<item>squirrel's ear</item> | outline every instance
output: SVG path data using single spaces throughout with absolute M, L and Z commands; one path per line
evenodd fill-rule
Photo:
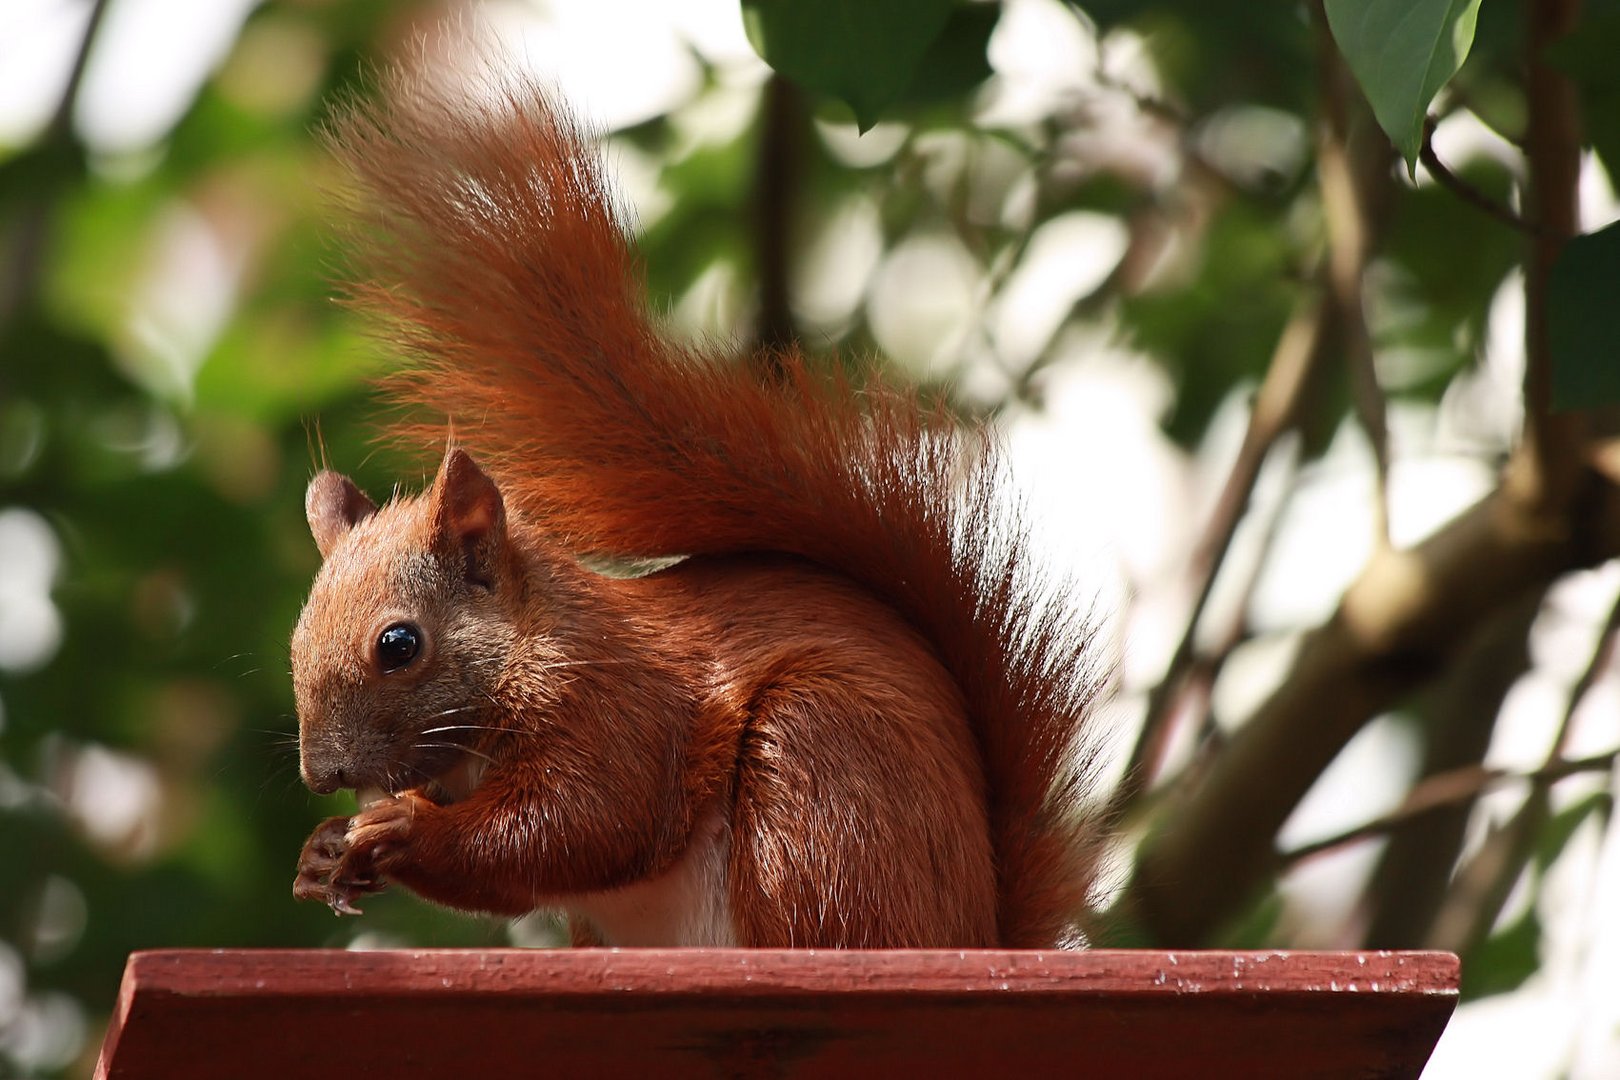
M 466 557 L 468 578 L 487 587 L 493 583 L 493 571 L 499 545 L 504 536 L 504 502 L 497 486 L 479 467 L 467 452 L 454 447 L 446 455 L 433 487 L 433 522 L 436 539 L 447 549 L 462 552 Z
M 323 559 L 327 557 L 339 541 L 353 526 L 376 512 L 377 506 L 347 477 L 324 469 L 310 481 L 306 491 L 306 516 L 314 539 Z

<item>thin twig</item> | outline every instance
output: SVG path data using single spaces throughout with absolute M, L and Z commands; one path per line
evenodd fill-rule
M 1301 845 L 1278 856 L 1281 867 L 1287 868 L 1312 857 L 1366 839 L 1386 834 L 1415 819 L 1439 809 L 1469 801 L 1491 789 L 1510 782 L 1529 782 L 1544 788 L 1571 775 L 1611 769 L 1620 755 L 1620 747 L 1605 752 L 1576 759 L 1556 758 L 1531 771 L 1524 772 L 1481 766 L 1468 766 L 1433 775 L 1414 786 L 1398 808 L 1330 837 Z
M 78 99 L 91 50 L 109 6 L 109 0 L 95 0 L 88 16 L 87 21 L 71 66 L 68 80 L 47 128 L 46 138 L 60 138 L 68 135 L 74 110 Z
M 1363 280 L 1373 241 L 1374 203 L 1381 203 L 1374 185 L 1388 185 L 1388 173 L 1382 161 L 1376 170 L 1369 170 L 1367 162 L 1354 160 L 1351 143 L 1351 108 L 1359 98 L 1354 92 L 1351 75 L 1332 38 L 1322 8 L 1315 9 L 1318 32 L 1318 58 L 1323 106 L 1318 141 L 1318 179 L 1328 240 L 1328 283 L 1340 315 L 1339 326 L 1355 411 L 1371 445 L 1375 461 L 1374 538 L 1381 546 L 1389 544 L 1388 483 L 1390 460 L 1386 402 L 1377 378 L 1371 335 L 1366 320 Z
M 1425 779 L 1458 768 L 1483 765 L 1507 694 L 1531 665 L 1528 636 L 1546 592 L 1532 589 L 1497 612 L 1471 635 L 1417 707 L 1422 719 L 1424 741 L 1422 765 L 1408 789 Z M 1474 802 L 1466 801 L 1434 813 L 1392 834 L 1346 928 L 1348 939 L 1360 937 L 1363 948 L 1413 947 L 1426 940 L 1444 901 L 1464 844 Z
M 1204 700 L 1205 706 L 1198 736 L 1199 755 L 1207 755 L 1215 749 L 1219 734 L 1211 702 L 1213 687 L 1230 656 L 1249 636 L 1248 608 L 1274 546 L 1287 505 L 1299 472 L 1302 452 L 1301 440 L 1296 436 L 1281 443 L 1276 452 L 1285 474 L 1282 478 L 1283 495 L 1278 499 L 1261 525 L 1261 536 L 1256 554 L 1245 575 L 1230 619 L 1212 648 L 1196 659 L 1187 677 L 1192 692 Z
M 1485 937 L 1499 915 L 1523 869 L 1533 853 L 1535 840 L 1550 814 L 1547 789 L 1534 785 L 1525 800 L 1508 820 L 1488 830 L 1476 853 L 1454 873 L 1450 889 L 1422 946 L 1463 953 Z
M 1549 762 L 1562 756 L 1566 750 L 1573 727 L 1573 718 L 1582 700 L 1612 662 L 1620 632 L 1620 596 L 1617 596 L 1607 615 L 1591 658 L 1572 687 L 1548 758 Z
M 1286 495 L 1277 500 L 1262 525 L 1262 534 L 1256 554 L 1248 567 L 1229 619 L 1212 646 L 1194 656 L 1184 677 L 1180 706 L 1192 710 L 1189 715 L 1199 717 L 1192 759 L 1177 773 L 1165 779 L 1160 788 L 1166 790 L 1185 789 L 1197 783 L 1203 771 L 1218 755 L 1225 742 L 1213 710 L 1213 689 L 1229 657 L 1252 635 L 1247 615 L 1251 599 L 1269 559 L 1288 499 Z M 1273 452 L 1287 469 L 1282 486 L 1291 488 L 1299 468 L 1301 448 L 1297 432 L 1288 432 Z
M 1184 132 L 1192 126 L 1192 118 L 1177 105 L 1159 96 L 1145 93 L 1119 79 L 1107 70 L 1100 52 L 1091 73 L 1097 86 L 1122 95 L 1129 99 L 1140 112 L 1154 117 Z
M 1549 779 L 1540 779 L 1533 785 L 1523 804 L 1507 822 L 1487 835 L 1477 854 L 1457 871 L 1444 905 L 1436 917 L 1430 943 L 1454 951 L 1463 951 L 1484 938 L 1494 924 L 1533 849 L 1534 840 L 1550 812 Z M 1620 598 L 1615 599 L 1589 662 L 1571 689 L 1557 734 L 1540 772 L 1547 772 L 1561 762 L 1571 733 L 1573 716 L 1587 693 L 1611 662 L 1620 632 Z
M 1262 467 L 1279 435 L 1294 427 L 1322 355 L 1327 320 L 1321 301 L 1313 297 L 1300 306 L 1280 337 L 1254 405 L 1240 450 L 1190 562 L 1199 585 L 1181 636 L 1162 679 L 1150 692 L 1144 722 L 1113 802 L 1116 811 L 1126 808 L 1151 784 L 1161 770 L 1170 735 L 1170 723 L 1194 658 L 1197 629 L 1237 527 L 1243 516 Z
M 1422 141 L 1419 152 L 1419 159 L 1437 182 L 1465 202 L 1495 219 L 1517 230 L 1530 234 L 1537 232 L 1537 227 L 1522 217 L 1507 205 L 1493 198 L 1455 173 L 1440 160 L 1432 144 L 1432 137 L 1437 124 L 1436 118 L 1430 115 L 1425 122 Z
M 43 190 L 36 194 L 31 205 L 25 203 L 19 208 L 0 276 L 0 326 L 28 303 L 38 285 L 50 215 L 49 208 L 58 193 Z M 89 56 L 109 5 L 109 0 L 96 0 L 91 8 L 63 91 L 45 129 L 32 153 L 50 153 L 54 147 L 72 145 L 72 117 L 81 90 Z

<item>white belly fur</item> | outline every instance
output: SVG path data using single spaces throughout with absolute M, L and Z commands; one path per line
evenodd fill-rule
M 728 899 L 729 828 L 719 811 L 712 811 L 697 823 L 690 846 L 665 874 L 618 890 L 570 898 L 563 905 L 568 914 L 585 919 L 597 930 L 606 945 L 616 947 L 735 946 L 736 934 Z

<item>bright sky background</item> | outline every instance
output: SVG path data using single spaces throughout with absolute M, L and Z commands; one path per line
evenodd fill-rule
M 1014 412 L 1009 437 L 1053 560 L 1068 565 L 1113 613 L 1126 685 L 1137 691 L 1119 710 L 1125 724 L 1167 659 L 1191 597 L 1178 572 L 1236 448 L 1244 420 L 1242 400 L 1229 401 L 1197 455 L 1186 455 L 1158 432 L 1174 389 L 1154 364 L 1115 345 L 1102 330 L 1078 328 L 1063 339 L 1064 360 L 1050 368 L 1044 413 Z M 1001 377 L 985 355 L 1024 359 L 1045 345 L 1071 301 L 1093 288 L 1123 252 L 1123 226 L 1110 216 L 1077 211 L 1045 225 L 1001 296 L 989 303 L 981 271 L 953 237 L 930 234 L 882 253 L 874 204 L 856 196 L 829 218 L 800 270 L 798 288 L 811 321 L 834 326 L 865 298 L 878 339 L 898 360 L 922 370 L 956 370 L 969 393 L 997 394 Z M 747 123 L 764 69 L 743 38 L 735 0 L 489 0 L 484 17 L 518 56 L 549 76 L 598 124 L 615 129 L 682 105 L 681 130 L 692 140 L 719 138 Z M 1545 966 L 1522 990 L 1459 1009 L 1426 1075 L 1433 1078 L 1620 1076 L 1620 919 L 1620 839 L 1587 823 L 1555 866 L 1543 916 L 1550 932 Z M 140 168 L 230 47 L 254 0 L 115 0 L 73 121 L 109 172 Z M 1324 617 L 1369 550 L 1370 452 L 1358 432 L 1347 428 L 1304 477 L 1251 607 L 1257 627 L 1276 632 L 1239 651 L 1217 693 L 1221 716 L 1240 716 L 1276 682 L 1293 651 L 1287 630 Z M 1435 409 L 1396 410 L 1391 515 L 1397 540 L 1420 539 L 1485 490 L 1493 477 L 1465 448 L 1504 443 L 1514 429 L 1523 305 L 1509 286 L 1494 307 L 1487 363 Z M 1120 36 L 1102 44 L 1055 0 L 1010 0 L 990 54 L 999 76 L 983 105 L 986 124 L 1016 124 L 1045 117 L 1102 62 L 1117 76 L 1153 84 L 1139 42 Z M 1560 588 L 1534 629 L 1535 668 L 1516 689 L 1489 761 L 1528 769 L 1540 763 L 1562 694 L 1588 657 L 1597 625 L 1620 586 L 1613 566 Z M 172 258 L 143 294 L 141 319 L 172 358 L 166 377 L 182 388 L 235 302 L 230 249 L 199 220 L 176 216 Z M 38 130 L 58 97 L 89 5 L 81 0 L 6 0 L 0 7 L 0 143 L 17 144 Z M 0 507 L 0 666 L 21 670 L 49 660 L 61 632 L 48 592 L 62 566 L 52 531 L 30 510 Z M 1380 720 L 1360 735 L 1287 824 L 1285 844 L 1322 836 L 1396 804 L 1415 765 L 1414 746 L 1399 726 Z M 1289 899 L 1325 926 L 1337 925 L 1378 850 L 1369 845 L 1312 863 L 1288 881 Z M 107 798 L 76 810 L 89 829 L 125 829 L 157 795 L 138 764 L 107 752 L 94 786 Z M 1237 109 L 1209 136 L 1221 148 L 1248 147 L 1281 157 L 1305 152 L 1292 119 Z M 717 271 L 676 306 L 678 320 L 722 331 L 740 315 L 739 284 Z M 1620 682 L 1611 671 L 1582 708 L 1574 754 L 1620 744 Z M 649 165 L 622 147 L 613 156 L 644 222 L 667 205 Z M 851 128 L 821 127 L 834 153 L 880 160 L 898 147 L 898 131 L 885 125 L 857 141 Z M 1443 158 L 1501 152 L 1499 140 L 1462 118 L 1438 133 Z M 68 1038 L 75 1021 L 57 1001 L 31 1005 L 32 1038 Z M 1582 192 L 1589 225 L 1617 216 L 1612 191 L 1594 164 Z M 690 48 L 720 67 L 722 90 L 691 106 L 701 75 Z M 22 1006 L 11 965 L 0 955 L 0 1017 Z M 1563 805 L 1604 781 L 1581 777 L 1556 789 Z M 1252 557 L 1258 536 L 1240 532 L 1233 565 Z M 1500 817 L 1515 809 L 1513 792 L 1487 800 Z M 1276 499 L 1277 484 L 1262 483 L 1257 500 Z M 1218 589 L 1213 618 L 1234 598 Z

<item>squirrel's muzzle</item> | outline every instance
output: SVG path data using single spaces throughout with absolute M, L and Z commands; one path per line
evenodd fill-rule
M 316 794 L 329 794 L 341 788 L 355 786 L 342 767 L 312 765 L 307 756 L 301 763 L 300 772 L 305 785 Z

